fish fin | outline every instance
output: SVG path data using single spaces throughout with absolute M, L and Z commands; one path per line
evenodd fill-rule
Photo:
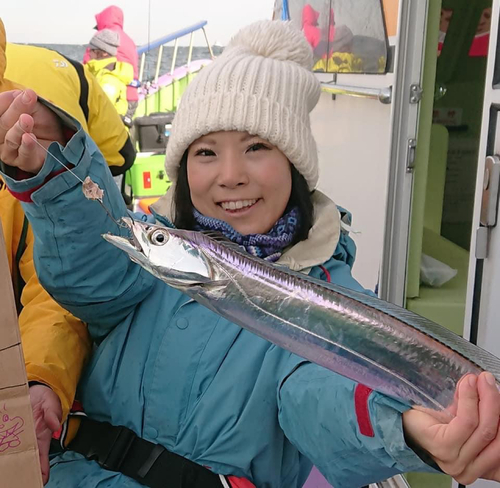
M 224 236 L 220 231 L 210 230 L 202 230 L 204 231 L 199 231 L 200 233 L 205 235 L 216 240 L 230 240 Z
M 229 249 L 240 252 L 245 251 L 244 247 L 230 240 L 220 232 L 216 231 L 201 231 L 200 233 L 206 236 L 224 246 Z

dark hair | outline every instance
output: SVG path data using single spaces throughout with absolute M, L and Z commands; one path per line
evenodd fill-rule
M 313 224 L 314 213 L 313 211 L 312 192 L 310 192 L 305 178 L 301 175 L 295 167 L 291 163 L 291 175 L 292 183 L 291 194 L 285 212 L 287 212 L 294 207 L 298 207 L 299 217 L 299 225 L 296 236 L 292 245 L 308 238 L 309 232 Z M 174 206 L 175 210 L 174 225 L 178 228 L 192 230 L 195 226 L 195 220 L 193 214 L 193 206 L 188 182 L 187 171 L 187 159 L 188 151 L 186 151 L 181 159 L 174 196 Z

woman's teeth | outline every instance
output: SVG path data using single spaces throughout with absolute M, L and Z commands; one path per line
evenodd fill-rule
M 257 199 L 253 199 L 251 200 L 244 200 L 238 201 L 222 202 L 220 203 L 221 207 L 225 210 L 238 210 L 244 208 L 249 207 L 253 205 L 257 202 Z

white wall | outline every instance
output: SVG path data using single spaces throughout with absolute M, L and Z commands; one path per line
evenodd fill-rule
M 390 133 L 391 105 L 384 105 L 377 100 L 338 96 L 334 102 L 331 95 L 322 92 L 320 101 L 311 116 L 313 131 L 318 145 L 320 165 L 320 176 L 319 189 L 323 191 L 339 205 L 349 210 L 353 215 L 352 227 L 360 234 L 351 234 L 358 248 L 357 257 L 353 275 L 366 288 L 374 289 L 377 282 L 382 254 L 387 194 L 387 187 L 390 151 Z M 379 87 L 390 86 L 393 80 L 393 75 L 342 75 L 338 77 L 338 84 L 355 84 L 359 86 Z

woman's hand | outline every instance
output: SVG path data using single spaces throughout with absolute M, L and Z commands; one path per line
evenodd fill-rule
M 46 484 L 49 478 L 49 452 L 51 439 L 53 433 L 59 430 L 61 424 L 62 412 L 61 404 L 58 395 L 50 388 L 43 385 L 34 385 L 29 388 L 31 405 L 32 407 L 39 453 L 43 483 Z
M 500 408 L 500 396 L 495 379 L 490 373 L 482 373 L 479 377 L 468 375 L 462 379 L 457 387 L 457 405 L 456 416 L 449 424 L 444 424 L 429 414 L 416 410 L 409 410 L 403 414 L 403 424 L 405 435 L 408 439 L 428 452 L 443 471 L 450 475 L 461 484 L 469 485 L 479 478 L 500 481 L 500 435 L 499 430 Z
M 38 141 L 46 149 L 53 141 L 65 144 L 61 125 L 56 115 L 50 110 L 38 102 L 36 92 L 28 89 L 24 91 L 12 91 L 0 93 L 0 160 L 8 165 L 16 167 L 24 171 L 35 174 L 39 172 L 46 158 L 46 152 L 34 141 Z

